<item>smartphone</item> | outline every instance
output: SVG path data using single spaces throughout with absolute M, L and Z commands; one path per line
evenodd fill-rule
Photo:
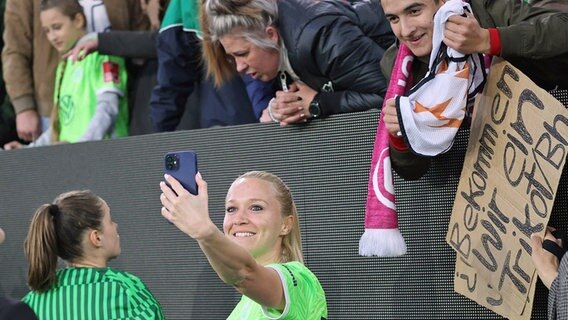
M 197 156 L 195 152 L 191 150 L 186 151 L 168 152 L 164 157 L 164 173 L 172 176 L 181 183 L 184 188 L 193 195 L 197 195 L 197 185 L 195 180 L 195 176 L 198 170 L 197 163 Z

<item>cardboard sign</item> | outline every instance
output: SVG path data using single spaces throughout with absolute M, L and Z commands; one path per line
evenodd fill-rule
M 530 235 L 535 232 L 543 235 L 549 219 L 568 150 L 568 113 L 565 107 L 548 93 L 537 86 L 517 69 L 507 62 L 499 59 L 493 63 L 485 89 L 476 102 L 468 147 L 445 241 L 457 252 L 454 285 L 457 292 L 505 317 L 516 319 L 530 319 L 537 275 L 531 259 Z

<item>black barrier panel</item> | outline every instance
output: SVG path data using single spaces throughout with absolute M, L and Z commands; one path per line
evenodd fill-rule
M 275 124 L 249 125 L 140 136 L 115 140 L 14 151 L 0 153 L 0 225 L 7 231 L 7 240 L 0 248 L 0 296 L 22 297 L 27 291 L 25 283 L 26 266 L 22 246 L 29 221 L 34 209 L 43 203 L 50 202 L 59 193 L 74 189 L 91 189 L 107 200 L 121 236 L 122 254 L 110 266 L 129 271 L 143 279 L 162 304 L 168 319 L 224 319 L 240 299 L 233 289 L 223 284 L 212 270 L 195 242 L 166 222 L 160 215 L 159 182 L 162 177 L 163 155 L 168 151 L 192 149 L 197 151 L 200 169 L 209 186 L 211 216 L 219 227 L 222 223 L 226 190 L 237 175 L 250 170 L 266 170 L 278 174 L 291 188 L 299 210 L 307 265 L 320 279 L 327 295 L 330 319 L 497 319 L 501 317 L 454 292 L 453 281 L 455 255 L 444 239 L 465 149 L 467 131 L 461 131 L 455 145 L 450 152 L 435 159 L 432 169 L 424 179 L 417 182 L 405 182 L 395 177 L 401 230 L 408 244 L 408 254 L 398 258 L 371 258 L 358 256 L 358 242 L 362 233 L 369 167 L 378 116 L 377 110 L 333 117 L 303 125 L 281 128 Z M 568 212 L 566 179 L 563 175 L 552 218 L 553 223 L 565 230 L 568 225 L 558 215 Z M 546 289 L 539 283 L 533 319 L 544 319 L 546 312 Z

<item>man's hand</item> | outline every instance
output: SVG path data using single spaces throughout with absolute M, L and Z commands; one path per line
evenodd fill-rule
M 71 60 L 76 61 L 80 61 L 84 59 L 90 53 L 98 50 L 99 46 L 99 35 L 95 32 L 91 32 L 81 37 L 75 46 L 65 54 L 63 56 L 64 59 L 71 57 Z
M 7 150 L 12 150 L 24 148 L 22 147 L 25 146 L 17 141 L 12 141 L 8 143 L 6 143 L 3 147 L 3 149 L 9 151 Z
M 142 1 L 144 10 L 150 21 L 152 30 L 158 30 L 160 27 L 160 22 L 161 24 L 159 17 L 160 9 L 161 9 L 159 0 L 147 0 L 147 3 L 143 3 L 146 1 L 144 0 L 140 0 Z
M 80 61 L 84 59 L 88 54 L 98 50 L 98 34 L 95 32 L 91 32 L 82 37 L 77 43 L 70 51 L 63 55 L 64 60 L 71 57 L 73 61 Z
M 556 256 L 543 248 L 543 240 L 538 234 L 532 234 L 531 239 L 532 252 L 531 256 L 539 277 L 546 287 L 550 289 L 552 283 L 558 274 L 559 262 Z M 544 239 L 556 242 L 557 244 L 562 245 L 560 241 L 553 236 L 550 228 L 547 228 Z
M 37 111 L 31 109 L 18 113 L 16 116 L 16 125 L 18 136 L 21 139 L 25 141 L 34 141 L 41 133 L 41 125 L 40 118 Z
M 450 17 L 446 22 L 443 42 L 449 47 L 463 54 L 482 53 L 490 53 L 490 39 L 489 30 L 482 28 L 476 18 L 470 13 L 465 17 L 455 15 Z
M 386 101 L 385 105 L 382 110 L 383 114 L 384 114 L 383 119 L 385 123 L 387 129 L 390 134 L 396 137 L 400 131 L 396 106 L 396 98 L 391 98 Z

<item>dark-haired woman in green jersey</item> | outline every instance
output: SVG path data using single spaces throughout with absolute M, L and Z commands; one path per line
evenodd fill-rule
M 35 312 L 39 320 L 83 319 L 88 320 L 150 319 L 160 320 L 164 318 L 160 304 L 140 279 L 132 274 L 107 267 L 107 262 L 120 255 L 121 250 L 117 224 L 112 221 L 110 210 L 105 201 L 90 191 L 72 191 L 58 196 L 52 204 L 44 204 L 37 209 L 32 219 L 24 245 L 25 254 L 29 264 L 28 277 L 28 284 L 32 291 L 22 298 Z M 58 256 L 68 263 L 68 267 L 60 270 L 56 270 Z

